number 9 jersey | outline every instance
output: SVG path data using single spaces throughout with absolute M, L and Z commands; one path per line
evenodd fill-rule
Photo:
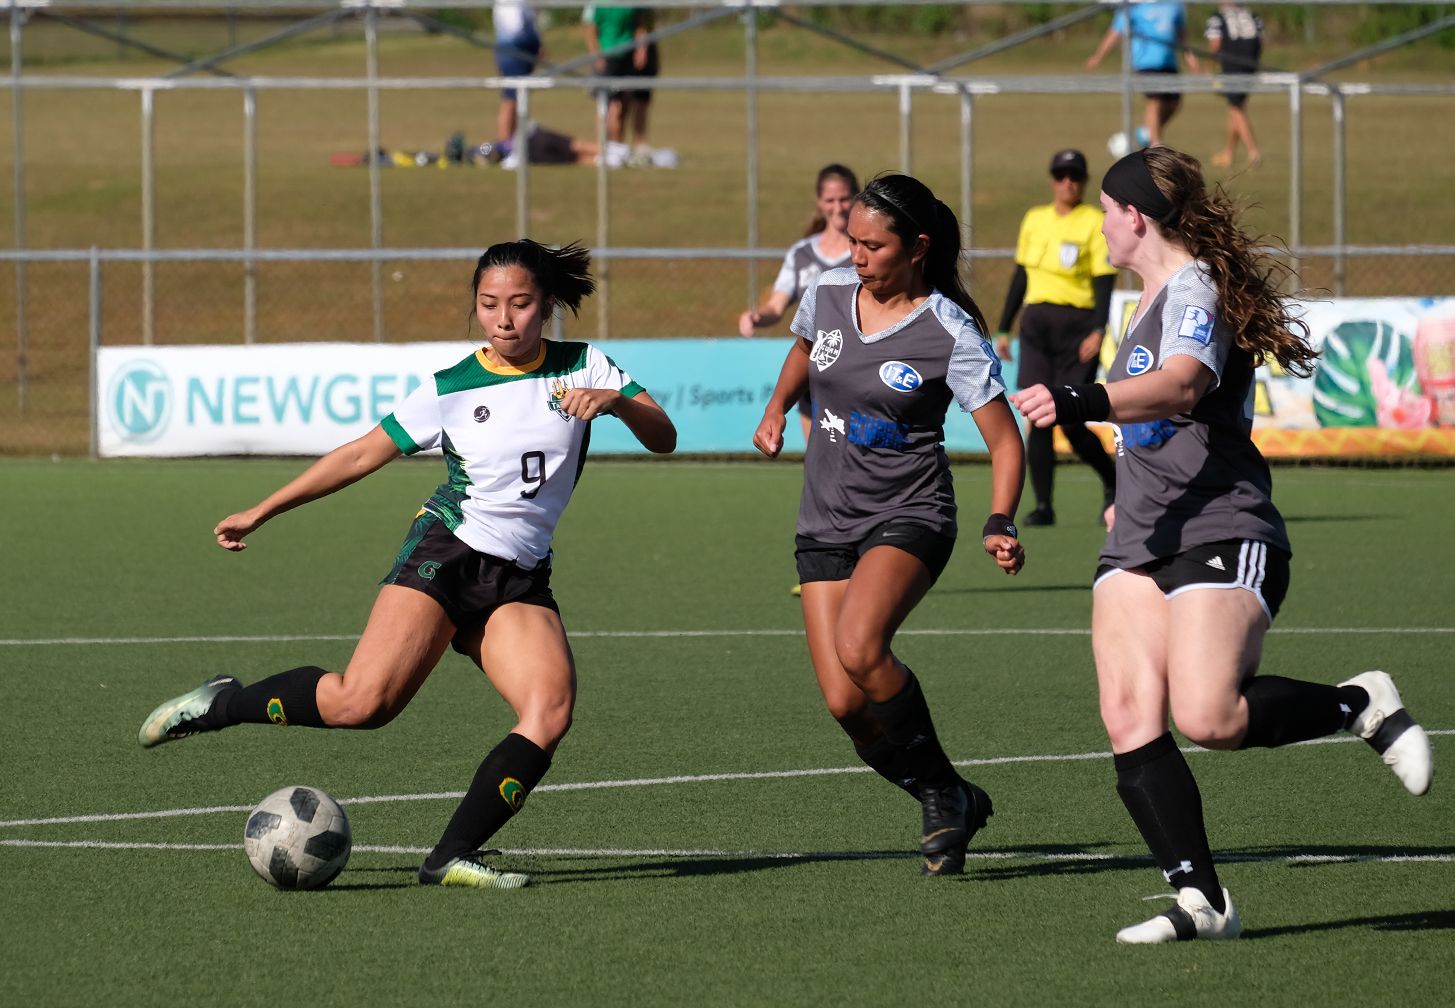
M 573 491 L 585 461 L 591 425 L 568 415 L 560 403 L 570 388 L 610 388 L 630 398 L 645 390 L 603 353 L 586 343 L 542 341 L 538 358 L 521 367 L 493 364 L 480 349 L 454 366 L 437 372 L 380 422 L 383 429 L 406 456 L 439 446 L 445 457 L 447 477 L 421 509 L 438 516 L 455 535 L 473 549 L 530 569 L 548 558 L 554 529 Z

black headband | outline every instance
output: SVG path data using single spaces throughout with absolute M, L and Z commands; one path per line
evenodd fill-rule
M 1157 187 L 1146 164 L 1145 150 L 1137 150 L 1114 163 L 1107 171 L 1102 183 L 1101 190 L 1120 204 L 1133 206 L 1146 216 L 1167 227 L 1177 217 L 1178 209 Z

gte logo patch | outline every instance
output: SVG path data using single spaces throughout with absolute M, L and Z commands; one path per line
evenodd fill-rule
M 822 372 L 835 363 L 842 351 L 843 345 L 843 339 L 841 330 L 824 331 L 819 330 L 810 355 L 811 362 Z
M 276 697 L 269 699 L 266 706 L 266 712 L 271 722 L 280 726 L 287 726 L 288 723 L 281 699 Z
M 889 361 L 880 366 L 879 377 L 884 384 L 895 391 L 903 393 L 910 393 L 917 389 L 922 383 L 922 377 L 911 365 L 898 361 Z
M 1143 374 L 1151 368 L 1155 358 L 1147 348 L 1141 345 L 1135 345 L 1128 357 L 1126 366 L 1129 377 Z
M 171 385 L 166 373 L 161 367 L 146 361 L 134 361 L 125 366 L 113 378 L 106 400 L 110 423 L 125 441 L 143 443 L 154 440 L 163 433 L 169 419 L 172 397 Z
M 513 811 L 519 811 L 526 799 L 526 791 L 521 783 L 513 777 L 504 777 L 499 786 L 499 793 Z

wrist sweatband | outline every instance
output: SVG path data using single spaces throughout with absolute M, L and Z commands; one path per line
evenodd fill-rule
M 1054 385 L 1048 387 L 1056 409 L 1056 422 L 1060 424 L 1105 421 L 1111 416 L 1109 398 L 1105 385 L 1098 383 L 1080 385 Z
M 1000 513 L 994 513 L 989 516 L 983 528 L 982 540 L 994 535 L 1002 535 L 1018 539 L 1018 532 L 1015 525 L 1009 517 Z

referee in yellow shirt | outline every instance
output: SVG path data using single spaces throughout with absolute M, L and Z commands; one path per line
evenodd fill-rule
M 1019 388 L 1037 385 L 1085 384 L 1093 381 L 1117 270 L 1109 264 L 1107 246 L 1101 228 L 1103 213 L 1099 208 L 1081 203 L 1089 171 L 1083 153 L 1069 148 L 1055 153 L 1050 166 L 1053 203 L 1031 208 L 1023 219 L 1016 248 L 1016 267 L 997 332 L 997 351 L 1004 360 L 1011 360 L 1010 329 L 1024 303 L 1019 331 L 1020 341 Z M 1024 526 L 1048 526 L 1056 522 L 1052 504 L 1055 457 L 1051 428 L 1027 428 L 1027 463 L 1037 506 L 1018 523 Z M 1095 470 L 1103 482 L 1105 508 L 1113 502 L 1116 469 L 1098 440 L 1083 424 L 1062 424 L 1063 433 L 1078 456 Z

